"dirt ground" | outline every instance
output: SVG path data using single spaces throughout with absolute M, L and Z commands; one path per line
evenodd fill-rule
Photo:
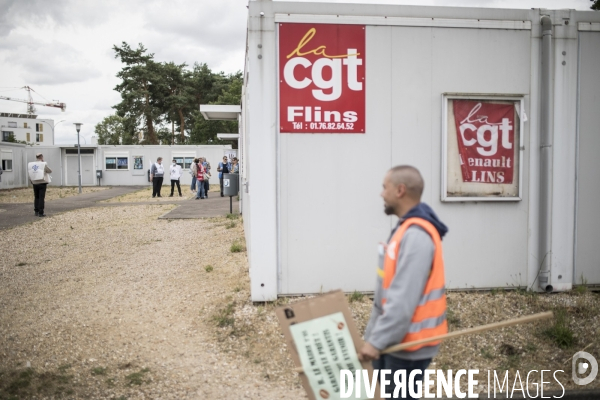
M 33 189 L 31 188 L 24 188 L 0 190 L 0 203 L 33 203 Z M 48 186 L 47 189 L 45 199 L 46 201 L 79 195 L 78 187 L 64 187 Z M 95 192 L 100 190 L 104 190 L 108 187 L 82 187 L 82 194 Z
M 145 187 L 135 192 L 113 198 L 103 201 L 104 203 L 129 202 L 144 202 L 153 201 L 158 203 L 187 200 L 195 197 L 196 192 L 191 192 L 189 185 L 181 185 L 182 193 L 182 197 L 179 197 L 177 187 L 174 188 L 174 197 L 168 197 L 170 194 L 170 185 L 168 186 L 163 186 L 161 190 L 161 198 L 156 197 L 152 199 L 152 186 Z M 219 196 L 220 192 L 220 188 L 218 184 L 214 185 L 210 185 L 209 196 Z
M 4 231 L 0 250 L 0 399 L 74 398 L 79 399 L 306 399 L 273 312 L 274 308 L 299 299 L 283 298 L 274 303 L 254 304 L 249 299 L 249 275 L 241 220 L 233 216 L 199 220 L 157 220 L 175 206 L 158 204 L 91 208 L 69 212 Z M 600 354 L 600 295 L 583 289 L 561 294 L 534 294 L 522 290 L 463 293 L 448 293 L 450 330 L 461 329 L 552 309 L 560 318 L 445 342 L 431 369 L 479 369 L 485 377 L 485 370 L 520 372 L 522 377 L 531 369 L 565 370 L 560 380 L 568 388 L 576 388 L 570 378 L 571 356 L 580 349 L 596 355 Z M 372 306 L 369 298 L 356 294 L 349 296 L 353 317 L 363 332 Z M 585 388 L 600 387 L 599 379 Z M 485 381 L 476 390 L 485 393 Z M 555 384 L 545 388 L 561 389 Z

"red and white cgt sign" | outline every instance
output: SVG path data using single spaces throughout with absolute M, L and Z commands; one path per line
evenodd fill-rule
M 515 103 L 504 104 L 485 101 L 454 100 L 454 112 L 459 154 L 463 180 L 465 182 L 493 183 L 498 184 L 512 184 L 515 170 Z
M 365 25 L 304 24 L 286 23 L 279 25 L 279 93 L 280 133 L 365 133 Z

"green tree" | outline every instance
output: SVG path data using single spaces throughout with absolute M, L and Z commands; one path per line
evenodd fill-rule
M 593 2 L 592 6 L 590 8 L 594 10 L 600 10 L 600 0 L 589 0 Z
M 124 144 L 125 131 L 124 118 L 117 115 L 110 115 L 95 126 L 95 133 L 98 139 L 98 144 L 103 145 L 115 145 Z
M 237 121 L 206 121 L 199 112 L 199 104 L 240 104 L 243 80 L 241 71 L 235 74 L 213 73 L 205 63 L 195 63 L 191 69 L 186 68 L 186 64 L 176 64 L 172 62 L 159 63 L 154 60 L 154 56 L 141 43 L 135 51 L 124 41 L 121 46 L 113 46 L 115 57 L 120 59 L 124 66 L 116 76 L 122 80 L 115 88 L 121 95 L 121 102 L 114 106 L 117 116 L 121 117 L 123 132 L 120 136 L 123 144 L 135 142 L 139 132 L 146 134 L 143 143 L 154 144 L 205 144 L 218 142 L 217 133 L 238 132 Z M 175 125 L 178 129 L 178 136 L 175 135 Z M 110 138 L 105 132 L 103 137 Z M 168 124 L 171 125 L 169 134 Z
M 179 127 L 179 134 L 178 143 L 185 143 L 185 134 L 186 116 L 188 115 L 193 103 L 193 92 L 190 83 L 191 73 L 184 69 L 186 64 L 177 65 L 171 62 L 161 64 L 161 71 L 162 77 L 161 81 L 162 89 L 162 95 L 160 101 L 160 106 L 166 116 L 165 120 L 172 123 L 172 127 L 176 122 Z M 171 144 L 175 144 L 175 139 L 174 128 L 172 128 L 172 137 Z
M 159 65 L 153 60 L 154 54 L 146 54 L 147 50 L 140 42 L 138 49 L 134 50 L 124 41 L 121 47 L 113 46 L 115 53 L 115 58 L 119 58 L 125 66 L 116 76 L 123 81 L 114 88 L 121 94 L 122 102 L 114 106 L 118 115 L 129 120 L 127 126 L 128 130 L 137 125 L 143 120 L 145 138 L 144 143 L 157 144 L 158 140 L 154 128 L 155 122 L 160 120 L 161 114 L 160 110 L 152 104 L 156 101 L 156 90 L 159 85 L 161 77 Z M 135 135 L 135 127 L 133 132 L 128 133 Z

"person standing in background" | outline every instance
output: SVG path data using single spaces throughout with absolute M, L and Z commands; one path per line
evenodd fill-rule
M 194 159 L 191 166 L 190 167 L 190 173 L 192 176 L 192 180 L 191 184 L 190 189 L 194 194 L 196 192 L 197 176 L 197 165 L 199 161 L 199 159 L 198 158 L 194 158 Z
M 28 163 L 28 175 L 33 186 L 34 196 L 34 206 L 35 216 L 43 217 L 47 216 L 44 212 L 45 204 L 45 196 L 48 182 L 49 184 L 51 180 L 49 174 L 53 172 L 47 165 L 43 158 L 43 154 L 39 153 L 35 155 L 37 161 Z
M 204 187 L 204 178 L 205 170 L 203 165 L 202 164 L 202 160 L 200 157 L 199 161 L 201 161 L 196 165 L 198 166 L 197 171 L 197 193 L 195 199 L 203 199 L 205 198 Z
M 175 184 L 177 185 L 178 193 L 179 191 L 179 196 L 182 197 L 182 194 L 180 184 L 180 180 L 182 173 L 182 168 L 181 166 L 177 164 L 175 159 L 173 159 L 170 168 L 171 190 L 170 196 L 168 197 L 173 197 Z
M 205 157 L 203 157 L 203 165 L 205 169 L 204 189 L 205 193 L 205 198 L 208 198 L 209 184 L 209 179 L 211 176 L 210 169 L 211 171 L 211 166 L 209 162 L 207 161 Z
M 164 168 L 162 165 L 162 157 L 158 157 L 157 162 L 152 164 L 150 175 L 153 185 L 153 191 L 152 198 L 157 197 L 162 197 L 160 193 L 164 177 Z
M 225 173 L 229 173 L 231 170 L 231 165 L 228 161 L 228 160 L 227 156 L 223 156 L 223 161 L 219 163 L 217 171 L 219 172 L 220 189 L 220 193 L 221 197 L 224 197 L 223 190 L 223 174 Z

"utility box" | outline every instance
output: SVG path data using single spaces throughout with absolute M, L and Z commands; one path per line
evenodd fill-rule
M 103 178 L 102 177 L 102 170 L 96 170 L 96 177 L 99 179 Z
M 239 192 L 239 174 L 229 174 L 225 173 L 223 176 L 223 194 L 226 196 L 237 196 Z

